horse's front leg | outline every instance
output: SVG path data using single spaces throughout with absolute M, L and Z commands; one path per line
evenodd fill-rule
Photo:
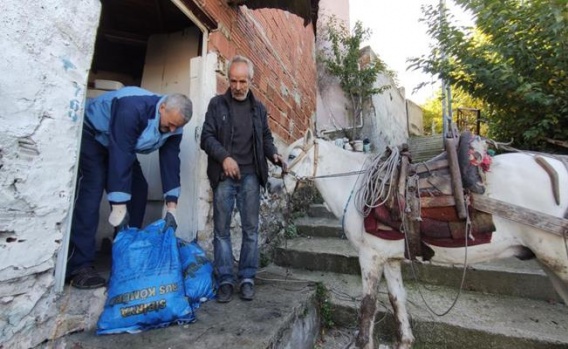
M 398 328 L 398 338 L 399 342 L 397 348 L 400 349 L 407 349 L 411 347 L 414 341 L 414 338 L 410 324 L 409 317 L 406 305 L 406 291 L 403 285 L 401 269 L 401 260 L 390 260 L 385 263 L 384 272 L 388 290 L 389 299 L 393 309 Z
M 363 296 L 360 307 L 359 316 L 359 330 L 355 342 L 356 348 L 369 349 L 374 349 L 373 340 L 374 320 L 377 312 L 378 292 L 378 287 L 383 270 L 384 261 L 380 259 L 378 255 L 368 247 L 362 247 L 359 252 L 359 259 L 362 278 L 363 292 Z

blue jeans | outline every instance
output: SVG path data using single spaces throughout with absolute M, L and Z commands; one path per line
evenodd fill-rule
M 241 283 L 246 282 L 254 283 L 259 260 L 258 237 L 260 194 L 260 184 L 256 174 L 244 174 L 239 181 L 228 177 L 220 183 L 214 191 L 213 209 L 214 229 L 214 263 L 217 276 L 220 285 L 227 284 L 234 284 L 235 280 L 233 269 L 233 259 L 230 228 L 232 214 L 235 202 L 241 219 L 242 231 L 242 242 L 238 268 L 238 279 Z
M 84 127 L 82 137 L 77 184 L 70 239 L 69 256 L 67 263 L 67 276 L 72 275 L 74 271 L 84 266 L 92 266 L 95 260 L 96 248 L 96 235 L 98 227 L 100 202 L 106 186 L 108 169 L 108 150 L 94 138 L 94 134 Z M 148 186 L 141 169 L 139 162 L 135 161 L 132 170 L 132 194 L 131 201 L 126 205 L 130 216 L 129 226 L 141 228 L 144 216 L 147 200 Z

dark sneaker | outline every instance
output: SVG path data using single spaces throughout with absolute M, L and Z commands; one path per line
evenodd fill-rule
M 248 301 L 253 300 L 255 292 L 254 291 L 254 286 L 252 283 L 246 282 L 241 285 L 240 290 L 240 297 L 242 300 L 246 300 Z
M 81 289 L 93 289 L 103 287 L 106 285 L 106 280 L 97 273 L 93 266 L 87 266 L 79 269 L 71 275 L 70 280 L 70 285 L 76 288 Z
M 233 292 L 233 286 L 230 284 L 224 284 L 220 286 L 220 287 L 217 294 L 217 302 L 222 303 L 227 303 L 231 301 L 232 300 Z

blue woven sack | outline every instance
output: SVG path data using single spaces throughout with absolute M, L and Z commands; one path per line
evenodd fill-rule
M 213 266 L 207 257 L 203 249 L 199 246 L 197 242 L 189 242 L 182 239 L 178 238 L 178 245 L 182 267 L 183 280 L 185 288 L 185 293 L 193 309 L 197 309 L 201 303 L 215 298 L 217 287 L 216 279 L 213 273 Z
M 128 228 L 119 232 L 114 242 L 112 251 L 113 261 L 105 305 L 97 324 L 97 334 L 110 334 L 126 332 L 134 333 L 149 329 L 163 327 L 176 323 L 188 323 L 196 320 L 185 294 L 178 248 L 174 231 L 171 227 L 164 231 L 165 221 L 159 220 L 142 229 Z

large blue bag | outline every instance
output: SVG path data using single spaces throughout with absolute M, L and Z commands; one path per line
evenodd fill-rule
M 102 313 L 97 324 L 97 334 L 109 334 L 125 332 L 133 333 L 148 329 L 167 326 L 174 323 L 187 323 L 192 322 L 196 319 L 185 295 L 178 248 L 174 231 L 171 227 L 164 231 L 165 221 L 159 220 L 142 229 L 128 228 L 119 232 L 114 242 L 112 251 L 113 261 L 105 305 Z
M 205 252 L 195 241 L 191 242 L 178 238 L 178 245 L 182 267 L 183 280 L 185 288 L 185 293 L 193 309 L 197 309 L 201 303 L 215 298 L 217 287 L 216 279 L 213 273 L 213 266 L 207 257 Z

